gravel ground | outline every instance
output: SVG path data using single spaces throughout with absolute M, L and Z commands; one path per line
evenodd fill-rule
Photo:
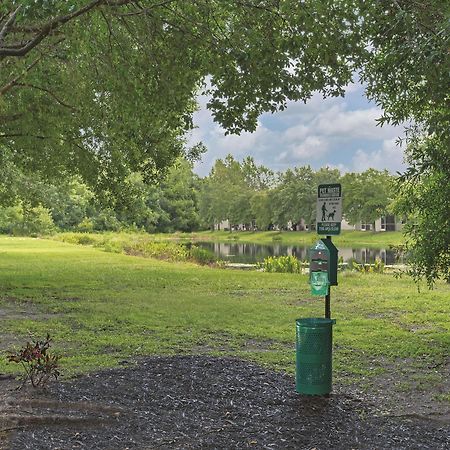
M 0 449 L 10 450 L 129 449 L 253 448 L 258 449 L 450 449 L 450 424 L 448 420 L 411 413 L 400 416 L 388 415 L 355 391 L 338 386 L 330 397 L 309 397 L 296 394 L 294 379 L 290 376 L 264 369 L 257 365 L 239 359 L 198 356 L 178 356 L 174 357 L 154 357 L 143 359 L 130 367 L 108 370 L 77 378 L 68 382 L 51 383 L 45 391 L 26 389 L 17 392 L 11 388 L 18 383 L 8 380 L 0 380 Z

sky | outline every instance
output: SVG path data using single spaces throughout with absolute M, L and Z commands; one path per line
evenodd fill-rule
M 195 163 L 194 170 L 200 176 L 208 175 L 216 159 L 223 159 L 228 153 L 241 162 L 246 156 L 252 156 L 258 165 L 263 165 L 275 171 L 281 171 L 298 166 L 309 165 L 316 169 L 327 166 L 340 169 L 342 173 L 349 172 L 360 172 L 369 168 L 386 169 L 394 174 L 404 169 L 403 156 L 403 149 L 396 145 L 397 138 L 403 135 L 403 127 L 377 126 L 376 121 L 383 113 L 379 108 L 365 98 L 363 85 L 351 84 L 347 88 L 345 97 L 323 99 L 320 94 L 315 94 L 308 103 L 290 102 L 286 110 L 273 114 L 264 114 L 260 117 L 256 131 L 252 133 L 245 132 L 240 135 L 225 135 L 225 130 L 213 121 L 211 113 L 206 109 L 207 97 L 201 95 L 198 100 L 200 108 L 194 115 L 195 128 L 189 137 L 188 146 L 202 141 L 208 149 L 200 162 Z

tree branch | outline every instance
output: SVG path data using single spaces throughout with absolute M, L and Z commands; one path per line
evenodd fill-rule
M 145 14 L 148 14 L 150 11 L 159 7 L 163 7 L 167 5 L 176 1 L 178 0 L 164 0 L 166 1 L 162 1 L 159 3 L 154 4 L 150 7 L 146 8 L 141 8 L 137 11 L 130 12 L 128 13 L 118 14 L 118 16 L 125 17 L 129 16 L 133 16 Z
M 38 139 L 42 140 L 46 139 L 50 139 L 52 138 L 51 136 L 37 135 L 33 135 L 21 133 L 7 133 L 5 134 L 0 134 L 0 139 L 10 138 L 19 137 L 29 137 Z
M 120 6 L 132 3 L 132 0 L 94 0 L 83 7 L 67 15 L 57 17 L 51 20 L 41 27 L 39 32 L 23 46 L 20 48 L 0 47 L 0 57 L 12 56 L 15 57 L 21 57 L 25 55 L 56 29 L 68 22 L 82 15 L 103 4 L 110 6 Z
M 2 96 L 15 86 L 21 78 L 23 78 L 44 56 L 44 54 L 42 54 L 37 58 L 30 64 L 19 74 L 12 80 L 1 88 L 0 89 L 0 96 Z M 61 38 L 54 44 L 57 45 L 65 39 Z
M 24 113 L 15 113 L 17 114 L 5 115 L 0 115 L 0 122 L 9 122 L 17 120 L 23 117 Z
M 17 10 L 13 11 L 8 19 L 5 23 L 3 27 L 0 32 L 0 44 L 3 42 L 4 38 L 9 30 L 11 25 L 14 23 L 17 14 L 21 7 L 21 5 L 20 5 L 15 9 Z
M 73 111 L 78 111 L 77 108 L 67 103 L 66 103 L 56 96 L 53 92 L 48 89 L 35 85 L 27 83 L 15 83 L 15 86 L 18 86 L 27 87 L 39 90 L 44 92 L 48 94 L 53 98 L 55 99 L 57 103 Z
M 19 80 L 27 74 L 38 62 L 42 59 L 43 55 L 40 55 L 39 57 L 35 59 L 32 63 L 27 66 L 24 71 L 23 71 L 12 80 L 1 88 L 0 89 L 0 96 L 2 96 L 15 86 Z

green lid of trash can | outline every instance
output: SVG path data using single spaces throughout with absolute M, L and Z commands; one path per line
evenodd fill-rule
M 320 318 L 302 318 L 296 320 L 297 325 L 301 327 L 328 327 L 336 323 L 336 319 Z

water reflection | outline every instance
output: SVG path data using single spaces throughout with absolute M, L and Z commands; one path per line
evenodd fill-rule
M 251 263 L 262 262 L 266 257 L 271 256 L 292 255 L 301 260 L 307 260 L 308 256 L 308 246 L 289 246 L 276 243 L 269 245 L 258 244 L 238 243 L 196 242 L 197 245 L 214 253 L 218 259 L 239 263 Z M 339 247 L 339 256 L 342 257 L 344 262 L 355 260 L 359 263 L 373 263 L 377 257 L 388 265 L 400 263 L 396 259 L 394 251 L 389 249 L 357 248 L 353 248 Z

